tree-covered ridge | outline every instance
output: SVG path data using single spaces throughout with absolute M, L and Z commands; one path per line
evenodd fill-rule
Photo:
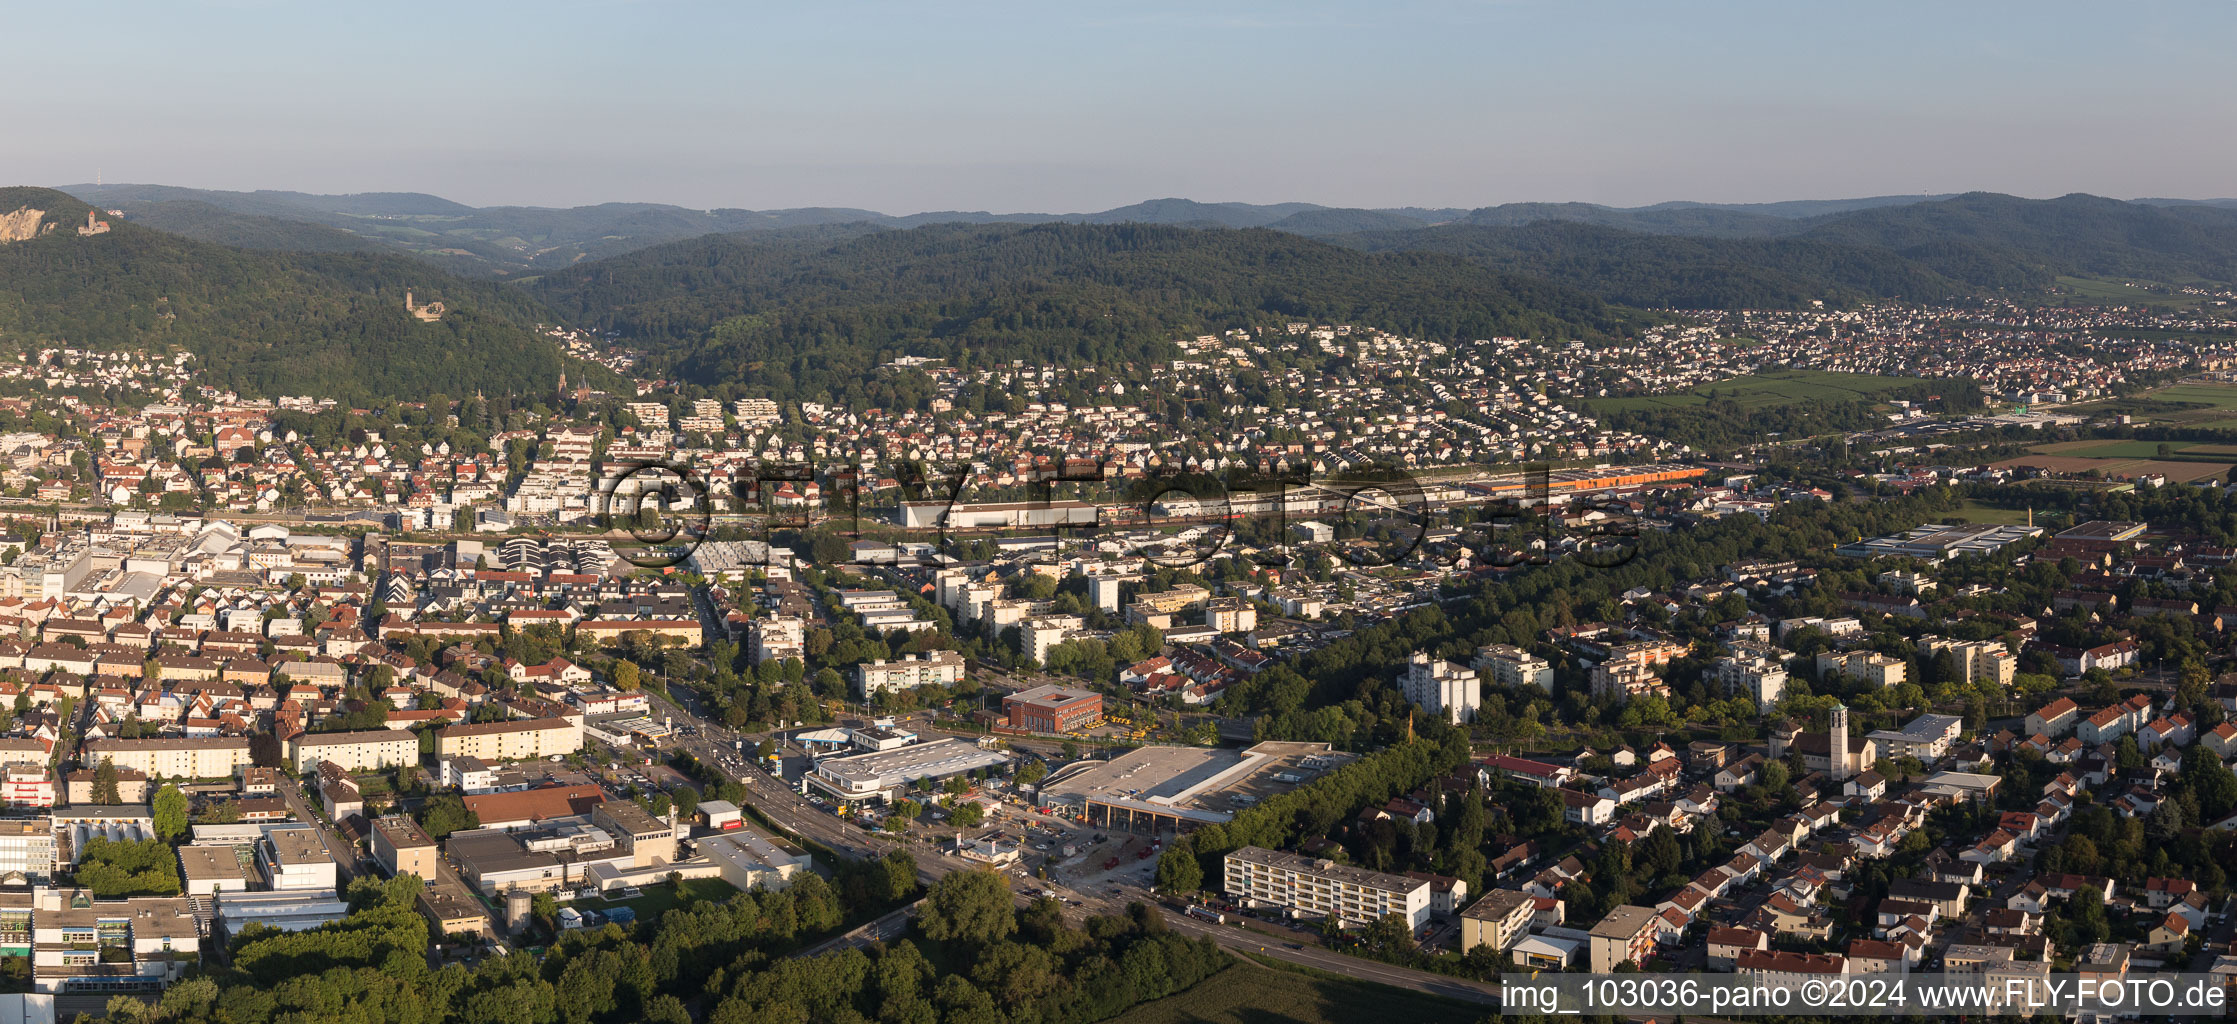
M 1808 221 L 1802 237 L 1820 241 L 1879 247 L 1926 261 L 1951 261 L 1966 252 L 1995 251 L 2058 273 L 2111 276 L 2140 276 L 2169 282 L 2195 278 L 2237 283 L 2237 211 L 2210 205 L 2156 205 L 2078 194 L 2047 200 L 2032 200 L 1994 193 L 1970 193 L 1939 202 L 1866 210 Z
M 1896 297 L 1932 299 L 1997 290 L 2039 288 L 2051 283 L 2052 275 L 2005 252 L 1975 244 L 1952 243 L 1934 252 L 1901 253 L 1867 245 L 1806 238 L 1723 238 L 1641 233 L 1581 222 L 1548 220 L 1515 227 L 1453 225 L 1413 231 L 1371 232 L 1331 239 L 1374 252 L 1413 251 L 1446 253 L 1506 272 L 1561 281 L 1615 302 L 1646 307 L 1695 309 L 1796 308 L 1815 300 L 1844 305 L 1861 299 Z
M 606 380 L 599 368 L 564 361 L 554 345 L 533 329 L 549 316 L 532 297 L 499 286 L 459 280 L 406 257 L 372 254 L 250 251 L 190 240 L 108 217 L 110 231 L 82 237 L 69 225 L 82 222 L 89 207 L 56 191 L 0 188 L 0 212 L 38 208 L 63 225 L 39 237 L 0 246 L 0 344 L 20 349 L 48 346 L 190 351 L 202 380 L 253 395 L 312 394 L 360 401 L 378 397 L 420 397 L 434 391 L 539 394 L 551 392 L 564 364 L 572 380 Z M 422 323 L 403 309 L 407 290 L 417 302 L 443 301 L 451 311 L 438 322 Z
M 1623 314 L 1588 295 L 1550 282 L 1491 271 L 1439 253 L 1365 254 L 1270 230 L 1204 230 L 1136 225 L 941 225 L 871 234 L 830 244 L 721 235 L 667 245 L 551 275 L 534 287 L 565 316 L 655 346 L 668 342 L 685 377 L 710 385 L 753 374 L 774 394 L 797 393 L 860 376 L 902 353 L 954 358 L 972 350 L 1029 361 L 1135 363 L 1167 357 L 1171 338 L 1283 317 L 1374 326 L 1425 337 L 1592 336 L 1621 330 Z

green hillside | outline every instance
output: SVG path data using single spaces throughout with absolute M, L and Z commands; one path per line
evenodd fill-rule
M 1956 276 L 1886 249 L 1803 238 L 1716 238 L 1634 232 L 1580 222 L 1544 221 L 1513 227 L 1453 225 L 1410 231 L 1361 233 L 1329 240 L 1371 251 L 1437 252 L 1460 257 L 1506 272 L 1558 280 L 1616 303 L 1659 308 L 1793 308 L 1818 299 L 1841 305 L 1865 298 L 1903 297 L 1929 299 L 1990 290 L 2044 287 L 2052 277 L 2013 259 L 1981 252 L 1967 265 L 1948 261 Z
M 837 394 L 895 356 L 912 353 L 949 359 L 1124 363 L 1169 358 L 1174 337 L 1287 318 L 1365 324 L 1431 338 L 1594 336 L 1623 330 L 1629 315 L 1573 288 L 1486 269 L 1451 256 L 1417 253 L 1368 254 L 1270 230 L 1206 230 L 1138 225 L 944 225 L 868 234 L 832 243 L 823 236 L 776 241 L 759 235 L 709 237 L 665 245 L 547 275 L 533 289 L 572 322 L 612 330 L 668 354 L 685 378 L 712 386 L 735 382 L 777 395 Z
M 90 208 L 62 193 L 36 188 L 0 188 L 0 215 L 36 209 L 53 229 L 27 240 L 0 244 L 0 344 L 18 348 L 64 345 L 100 349 L 181 349 L 195 353 L 203 380 L 254 395 L 315 394 L 358 400 L 443 393 L 544 394 L 551 391 L 564 364 L 556 347 L 535 333 L 534 324 L 553 319 L 531 296 L 501 286 L 460 280 L 408 257 L 350 252 L 311 253 L 246 250 L 191 240 L 111 217 L 111 231 L 86 237 L 76 232 Z M 407 290 L 420 302 L 443 301 L 451 311 L 437 323 L 421 323 L 403 309 Z M 567 363 L 571 379 L 611 379 L 598 368 Z

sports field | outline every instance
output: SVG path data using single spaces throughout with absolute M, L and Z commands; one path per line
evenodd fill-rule
M 1920 385 L 1921 379 L 1820 371 L 1789 371 L 1738 377 L 1670 394 L 1588 400 L 1587 404 L 1598 413 L 1650 409 L 1674 409 L 1697 408 L 1707 404 L 1713 396 L 1734 401 L 1744 409 L 1828 401 L 1879 400 L 1891 392 Z

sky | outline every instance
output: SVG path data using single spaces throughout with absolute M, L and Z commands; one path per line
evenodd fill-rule
M 151 183 L 234 190 L 419 191 L 475 205 L 661 202 L 698 207 L 1085 212 L 1151 199 L 1471 208 L 1515 201 L 1736 202 L 1970 191 L 2204 198 L 2237 195 L 2237 92 L 2226 79 L 2237 1 L 2082 4 L 2060 0 L 1821 3 L 1433 0 L 1107 3 L 1096 0 L 769 3 L 581 0 L 343 3 L 268 0 L 95 2 L 13 9 L 0 80 L 0 184 Z

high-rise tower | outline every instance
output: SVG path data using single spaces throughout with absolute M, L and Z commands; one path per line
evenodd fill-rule
M 1844 781 L 1851 776 L 1851 756 L 1848 738 L 1848 709 L 1838 701 L 1829 711 L 1828 750 L 1829 775 L 1833 781 Z

